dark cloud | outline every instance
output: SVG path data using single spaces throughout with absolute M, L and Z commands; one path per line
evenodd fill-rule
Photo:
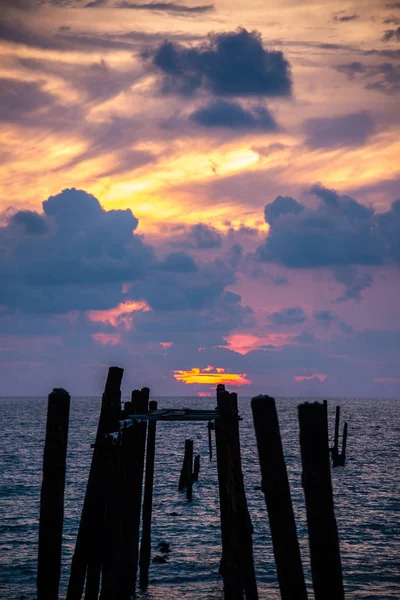
M 153 11 L 174 13 L 183 15 L 188 14 L 202 14 L 211 12 L 215 9 L 213 4 L 189 6 L 184 4 L 180 4 L 173 2 L 158 2 L 136 3 L 126 1 L 122 2 L 118 2 L 115 6 L 116 8 L 127 9 L 142 11 Z
M 384 8 L 389 10 L 392 9 L 400 9 L 400 2 L 393 2 L 391 3 L 387 3 Z
M 292 214 L 297 215 L 303 211 L 304 207 L 294 199 L 291 197 L 278 195 L 273 202 L 265 206 L 264 215 L 265 221 L 271 224 L 277 219 L 282 216 Z
M 9 220 L 9 227 L 15 226 L 18 228 L 22 228 L 23 234 L 28 235 L 42 235 L 48 233 L 49 229 L 49 225 L 45 217 L 33 211 L 25 210 L 21 210 L 16 213 L 12 214 Z
M 17 122 L 26 123 L 31 119 L 35 119 L 35 115 L 39 112 L 52 106 L 55 101 L 54 97 L 50 94 L 42 89 L 41 83 L 21 81 L 13 79 L 0 79 L 0 121 L 7 122 Z
M 161 84 L 162 92 L 186 95 L 192 94 L 196 91 L 203 89 L 220 96 L 290 96 L 292 89 L 290 66 L 281 51 L 266 50 L 262 44 L 261 35 L 257 32 L 249 32 L 243 27 L 234 32 L 210 34 L 207 41 L 198 47 L 186 47 L 170 41 L 166 41 L 154 51 L 144 55 L 152 61 L 153 66 L 162 76 Z
M 243 108 L 240 104 L 232 101 L 217 100 L 204 107 L 198 109 L 190 115 L 190 119 L 197 124 L 204 127 L 212 128 L 219 127 L 228 128 L 233 130 L 258 131 L 263 134 L 266 131 L 277 131 L 277 124 L 267 108 L 260 106 L 247 110 Z
M 352 327 L 348 325 L 342 320 L 336 314 L 329 310 L 316 310 L 313 314 L 315 320 L 321 327 L 328 328 L 335 324 L 337 324 L 343 332 L 343 333 L 348 334 L 352 333 L 353 331 Z
M 352 265 L 376 265 L 396 260 L 396 249 L 388 244 L 389 232 L 384 229 L 385 218 L 374 214 L 373 210 L 359 203 L 351 197 L 339 194 L 320 185 L 315 185 L 310 190 L 320 201 L 316 208 L 307 208 L 303 205 L 303 211 L 296 208 L 297 212 L 286 212 L 287 200 L 274 199 L 274 210 L 279 216 L 270 222 L 270 230 L 264 245 L 258 249 L 258 257 L 261 261 L 278 263 L 290 268 L 334 268 Z M 400 222 L 391 213 L 393 232 L 397 231 L 400 238 Z M 286 210 L 279 212 L 281 202 Z M 270 211 L 267 204 L 266 216 Z M 391 232 L 391 240 L 395 236 Z M 391 212 L 396 213 L 396 207 Z
M 371 115 L 365 111 L 360 112 L 338 117 L 318 118 L 308 120 L 304 122 L 304 130 L 307 136 L 306 141 L 307 146 L 314 149 L 325 148 L 334 148 L 358 146 L 363 145 L 375 131 L 375 123 Z
M 353 15 L 334 15 L 333 17 L 333 21 L 339 23 L 350 22 L 359 19 L 359 15 L 355 14 L 351 14 Z
M 188 273 L 197 272 L 198 270 L 197 266 L 193 258 L 188 254 L 184 252 L 180 251 L 181 252 L 175 252 L 168 254 L 160 264 L 158 268 L 165 271 L 170 271 L 178 273 Z
M 382 41 L 386 41 L 385 42 L 393 40 L 396 41 L 400 41 L 400 27 L 395 28 L 397 29 L 387 30 L 385 31 L 383 36 L 382 37 Z
M 193 242 L 195 248 L 199 249 L 220 248 L 222 244 L 222 240 L 221 236 L 216 229 L 210 226 L 203 224 L 196 224 L 191 230 L 190 238 Z
M 344 302 L 350 300 L 356 300 L 358 303 L 361 299 L 361 292 L 372 286 L 373 278 L 371 274 L 367 273 L 358 273 L 356 269 L 352 267 L 345 267 L 343 268 L 336 269 L 334 274 L 337 281 L 345 286 L 344 294 L 335 301 L 335 303 Z
M 279 326 L 286 325 L 292 325 L 299 324 L 305 322 L 306 318 L 304 311 L 301 307 L 289 307 L 273 313 L 269 315 L 268 319 L 271 324 Z
M 349 79 L 353 79 L 357 77 L 362 77 L 365 81 L 365 89 L 376 90 L 388 94 L 392 94 L 400 92 L 400 65 L 390 63 L 386 63 L 370 65 L 365 65 L 359 62 L 353 62 L 346 64 L 338 65 L 334 68 L 340 72 L 346 74 Z
M 389 24 L 400 25 L 400 18 L 394 17 L 389 17 L 391 18 L 387 18 L 382 22 L 385 24 Z

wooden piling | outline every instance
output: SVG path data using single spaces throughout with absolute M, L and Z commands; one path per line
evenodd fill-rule
M 145 452 L 146 442 L 146 422 L 138 422 L 124 432 L 124 441 L 122 449 L 122 462 L 124 474 L 124 484 L 122 502 L 123 521 L 124 521 L 121 558 L 122 562 L 122 575 L 120 583 L 120 598 L 127 598 L 135 594 L 139 554 L 139 537 Z M 150 389 L 146 388 L 132 392 L 131 405 L 133 410 L 132 414 L 142 414 L 148 411 Z
M 287 473 L 284 457 L 275 402 L 274 398 L 267 396 L 257 396 L 251 401 L 262 479 L 262 487 L 268 512 L 271 534 L 279 584 L 282 600 L 307 600 L 307 595 L 299 547 Z
M 82 596 L 87 572 L 86 600 L 97 600 L 99 586 L 102 557 L 105 508 L 105 492 L 107 484 L 104 468 L 107 462 L 108 445 L 105 441 L 106 434 L 118 430 L 121 408 L 120 399 L 121 395 L 120 388 L 124 369 L 117 367 L 110 367 L 102 400 L 100 416 L 82 513 L 74 554 L 72 561 L 66 600 L 80 600 Z
M 342 442 L 342 451 L 336 458 L 333 464 L 333 466 L 344 466 L 346 461 L 346 455 L 347 437 L 348 425 L 346 421 L 344 424 Z
M 252 537 L 252 528 L 246 500 L 241 463 L 238 415 L 237 395 L 226 392 L 223 385 L 217 385 L 217 406 L 219 414 L 215 421 L 218 474 L 220 497 L 221 528 L 223 552 L 221 568 L 224 580 L 224 600 L 242 600 L 244 591 L 248 600 L 257 600 L 258 596 L 253 560 Z
M 213 454 L 212 443 L 212 433 L 211 433 L 214 428 L 213 425 L 214 424 L 210 421 L 207 425 L 208 431 L 208 435 L 209 455 L 209 460 L 212 461 Z
M 181 471 L 180 476 L 178 489 L 181 491 L 186 488 L 186 496 L 188 500 L 192 500 L 193 474 L 193 441 L 189 439 L 185 439 L 185 446 L 184 457 Z
M 201 455 L 197 454 L 194 459 L 193 477 L 193 481 L 198 481 L 200 469 L 200 456 Z
M 335 419 L 334 442 L 332 450 L 331 450 L 333 466 L 336 466 L 337 459 L 339 454 L 339 439 L 340 417 L 340 406 L 336 406 Z
M 142 516 L 142 533 L 140 549 L 140 557 L 139 561 L 140 569 L 140 585 L 145 588 L 148 584 L 148 579 L 151 554 L 151 529 L 152 507 L 155 453 L 156 429 L 156 420 L 149 421 L 148 427 L 146 457 L 145 478 L 144 494 Z M 153 411 L 157 410 L 158 405 L 156 401 L 149 401 L 149 410 Z
M 300 404 L 298 408 L 300 429 L 300 442 L 303 472 L 302 478 L 306 504 L 312 575 L 315 600 L 344 600 L 344 594 L 338 534 L 334 511 L 333 496 L 330 471 L 328 429 L 324 405 L 316 402 Z
M 70 396 L 66 390 L 59 388 L 53 390 L 48 397 L 46 433 L 43 462 L 43 475 L 41 491 L 40 508 L 38 559 L 37 584 L 37 600 L 57 600 L 58 596 L 61 567 L 62 536 L 63 526 L 65 477 L 70 403 Z

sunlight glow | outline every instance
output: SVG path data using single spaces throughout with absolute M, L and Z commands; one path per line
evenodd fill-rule
M 127 331 L 131 330 L 133 326 L 133 317 L 132 313 L 140 311 L 145 312 L 152 310 L 145 301 L 127 301 L 119 304 L 117 307 L 106 310 L 96 310 L 88 311 L 88 318 L 93 322 L 100 322 L 104 324 L 108 324 L 114 327 L 120 326 Z
M 174 370 L 174 376 L 177 381 L 182 381 L 186 384 L 199 384 L 210 385 L 225 384 L 233 386 L 239 386 L 251 383 L 246 374 L 225 373 L 225 370 L 221 368 L 216 368 L 209 366 L 203 369 L 197 368 L 193 368 L 189 370 Z

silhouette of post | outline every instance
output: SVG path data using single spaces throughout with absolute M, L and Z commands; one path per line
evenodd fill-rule
M 210 420 L 207 425 L 208 431 L 208 435 L 209 455 L 209 460 L 212 461 L 213 454 L 212 443 L 212 433 L 211 433 L 214 428 L 212 423 Z
M 193 481 L 198 481 L 200 469 L 200 454 L 197 454 L 194 459 L 193 477 Z
M 181 491 L 186 487 L 186 495 L 188 500 L 192 500 L 193 474 L 193 441 L 189 439 L 185 439 L 185 446 L 184 457 L 181 471 L 180 476 L 178 489 Z
M 140 585 L 145 588 L 148 584 L 148 578 L 151 555 L 151 529 L 152 507 L 154 472 L 155 452 L 156 430 L 156 420 L 148 422 L 148 428 L 146 457 L 145 480 L 142 519 L 142 535 L 140 549 Z M 156 401 L 149 401 L 149 411 L 156 411 L 158 405 Z
M 331 451 L 332 459 L 332 465 L 337 467 L 338 463 L 339 451 L 339 440 L 340 418 L 340 406 L 336 406 L 335 419 L 334 442 L 333 447 Z
M 71 569 L 66 600 L 80 600 L 82 596 L 87 573 L 87 578 L 85 600 L 97 600 L 98 596 L 102 558 L 104 524 L 106 501 L 105 495 L 107 482 L 105 476 L 109 446 L 105 439 L 106 434 L 118 430 L 121 407 L 120 400 L 121 396 L 120 387 L 124 370 L 117 367 L 110 367 L 105 388 L 102 399 L 100 416 L 82 513 L 74 554 L 72 560 Z
M 300 441 L 303 472 L 302 477 L 306 506 L 312 573 L 315 600 L 342 600 L 344 595 L 338 533 L 334 512 L 333 496 L 330 469 L 328 431 L 325 407 L 320 402 L 300 404 L 298 408 L 300 431 Z
M 279 585 L 282 600 L 307 600 L 307 595 L 294 516 L 286 467 L 283 451 L 275 402 L 274 398 L 267 396 L 257 396 L 251 401 L 262 479 L 262 486 L 268 513 Z
M 224 386 L 220 384 L 217 388 L 217 400 L 218 416 L 215 421 L 218 474 L 220 497 L 221 530 L 223 551 L 221 569 L 224 580 L 224 594 L 225 600 L 243 600 L 243 590 L 246 595 L 246 600 L 256 600 L 258 596 L 253 560 L 252 537 L 252 528 L 246 500 L 241 463 L 238 415 L 237 395 L 226 392 Z
M 70 396 L 66 390 L 59 388 L 52 391 L 48 397 L 46 433 L 43 462 L 43 475 L 41 491 L 37 583 L 37 600 L 58 600 L 61 566 L 62 535 L 63 527 L 65 478 L 70 402 Z
M 123 598 L 135 595 L 139 555 L 139 537 L 143 480 L 146 439 L 146 421 L 134 423 L 134 426 L 124 431 L 122 453 L 121 457 L 124 481 L 122 503 L 123 523 L 122 558 L 122 575 L 120 583 Z M 148 412 L 150 388 L 144 388 L 140 390 L 133 391 L 131 399 L 133 414 L 143 414 Z

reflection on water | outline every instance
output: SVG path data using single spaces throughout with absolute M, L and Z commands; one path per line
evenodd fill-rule
M 380 600 L 400 598 L 400 588 L 396 534 L 399 500 L 400 463 L 398 455 L 399 401 L 347 399 L 340 401 L 343 418 L 350 422 L 346 467 L 333 469 L 333 483 L 347 598 L 353 600 Z M 208 460 L 207 424 L 160 423 L 157 432 L 156 464 L 152 539 L 154 548 L 162 540 L 169 542 L 172 549 L 168 564 L 151 564 L 149 592 L 139 592 L 137 597 L 143 600 L 214 600 L 222 598 L 222 586 L 218 571 L 221 551 L 216 463 Z M 32 600 L 35 594 L 36 560 L 41 469 L 46 413 L 46 399 L 4 399 L 0 400 L 1 459 L 0 487 L 0 597 L 4 599 Z M 69 566 L 74 546 L 91 455 L 90 443 L 94 441 L 100 402 L 97 398 L 77 398 L 72 400 L 66 488 L 63 569 L 61 597 L 65 595 Z M 242 399 L 239 404 L 243 420 L 240 425 L 244 471 L 249 507 L 254 526 L 254 554 L 261 598 L 279 599 L 266 512 L 262 494 L 253 488 L 261 483 L 249 399 Z M 300 482 L 300 463 L 296 406 L 299 400 L 282 398 L 277 403 L 306 577 L 310 583 L 310 575 L 304 502 Z M 194 486 L 192 503 L 187 502 L 177 489 L 186 436 L 194 439 L 194 450 L 202 456 L 199 482 Z M 159 407 L 189 407 L 214 408 L 215 402 L 212 398 L 159 399 Z M 333 425 L 335 401 L 329 401 L 330 425 Z

